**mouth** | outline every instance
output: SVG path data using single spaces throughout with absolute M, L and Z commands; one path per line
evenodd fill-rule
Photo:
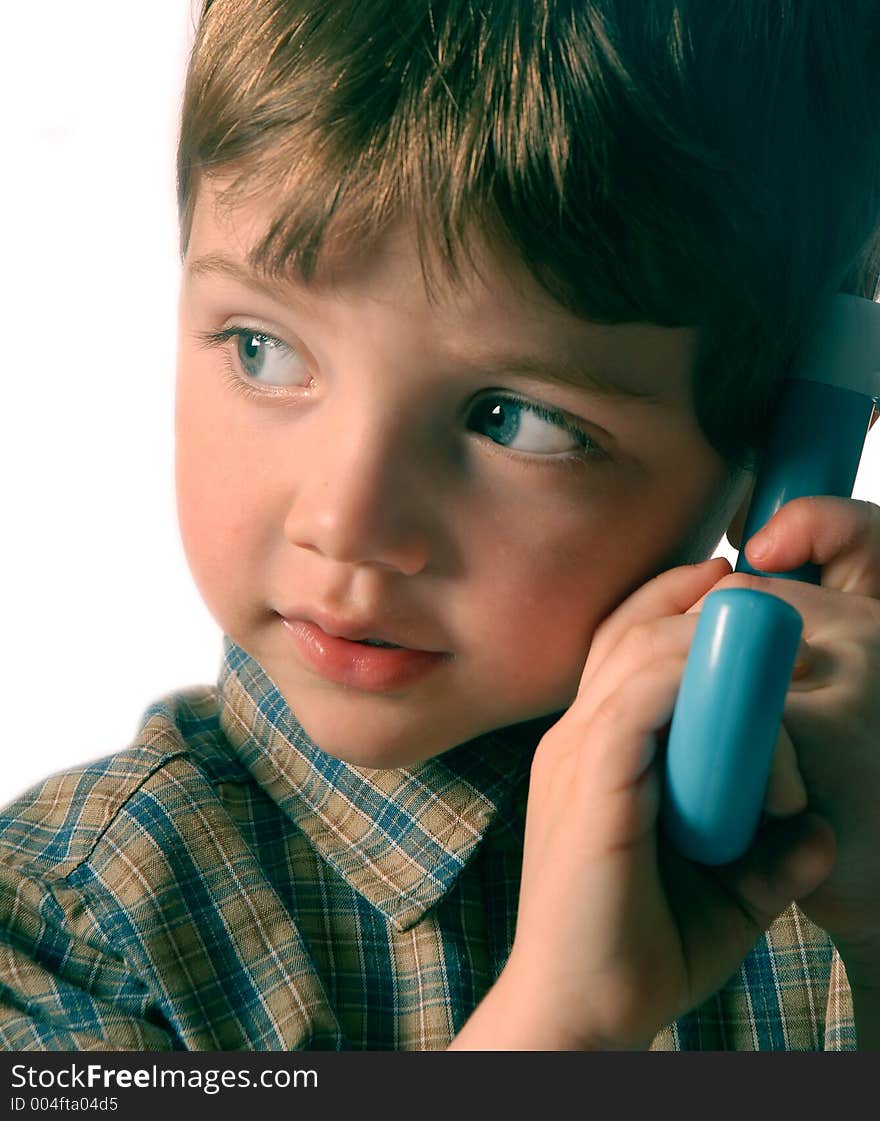
M 308 616 L 282 616 L 283 627 L 293 642 L 293 648 L 299 659 L 313 672 L 324 679 L 340 685 L 369 692 L 389 692 L 415 683 L 450 661 L 453 657 L 449 652 L 427 649 L 394 640 L 406 638 L 401 634 L 382 633 L 381 627 L 374 622 L 361 625 L 312 614 Z
M 443 653 L 439 646 L 432 643 L 423 643 L 420 636 L 416 634 L 413 627 L 389 623 L 375 613 L 365 616 L 333 614 L 318 607 L 308 607 L 304 609 L 283 610 L 278 612 L 286 626 L 309 625 L 330 639 L 337 639 L 363 647 L 378 649 L 404 649 L 421 653 Z

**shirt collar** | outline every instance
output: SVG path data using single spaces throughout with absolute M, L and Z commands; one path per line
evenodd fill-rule
M 399 931 L 411 927 L 448 892 L 492 825 L 517 825 L 521 834 L 523 789 L 535 746 L 550 722 L 548 718 L 489 733 L 414 767 L 374 769 L 354 766 L 327 754 L 309 739 L 276 686 L 255 659 L 226 637 L 219 686 L 221 727 L 245 766 L 286 815 L 307 835 L 314 849 L 354 888 L 390 919 Z

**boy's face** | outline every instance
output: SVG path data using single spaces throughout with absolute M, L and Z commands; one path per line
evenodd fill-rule
M 743 495 L 697 427 L 689 389 L 696 339 L 691 331 L 643 325 L 600 326 L 576 319 L 544 296 L 519 265 L 486 253 L 480 271 L 427 295 L 414 242 L 402 224 L 375 249 L 347 259 L 330 277 L 308 286 L 248 279 L 247 254 L 265 230 L 269 212 L 257 203 L 222 212 L 206 183 L 198 199 L 181 292 L 177 417 L 177 484 L 183 542 L 196 583 L 220 627 L 263 665 L 313 740 L 330 753 L 362 766 L 410 766 L 488 730 L 563 709 L 573 699 L 595 627 L 631 590 L 664 567 L 709 556 Z M 371 637 L 404 649 L 381 648 L 359 641 Z

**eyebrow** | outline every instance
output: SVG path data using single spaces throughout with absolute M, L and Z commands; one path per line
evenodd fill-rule
M 464 356 L 464 363 L 473 371 L 498 376 L 515 376 L 587 390 L 601 396 L 660 403 L 661 395 L 621 384 L 592 372 L 579 363 L 557 356 L 512 354 L 508 357 L 493 351 L 483 356 L 475 353 Z M 227 277 L 276 301 L 283 301 L 292 283 L 292 278 L 286 283 L 255 268 L 250 268 L 236 259 L 220 253 L 207 253 L 191 261 L 187 267 L 189 275 L 196 278 L 215 275 Z
M 245 286 L 258 291 L 277 301 L 284 295 L 282 282 L 259 270 L 248 267 L 235 259 L 219 253 L 208 253 L 190 262 L 187 267 L 188 274 L 197 278 L 214 275 L 226 276 Z
M 484 360 L 468 357 L 465 364 L 472 369 L 489 375 L 516 376 L 583 390 L 608 398 L 660 403 L 662 397 L 658 394 L 627 386 L 592 371 L 583 365 L 558 356 L 512 354 L 508 357 L 491 351 Z

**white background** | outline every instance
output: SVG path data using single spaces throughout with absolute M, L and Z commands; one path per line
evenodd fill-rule
M 50 772 L 116 751 L 130 741 L 149 702 L 182 686 L 215 680 L 220 658 L 220 635 L 193 587 L 178 540 L 173 490 L 173 387 L 178 271 L 174 177 L 175 132 L 186 56 L 192 36 L 191 0 L 153 0 L 149 4 L 102 0 L 45 0 L 12 5 L 4 12 L 2 217 L 3 238 L 2 487 L 2 696 L 0 804 Z M 856 486 L 857 497 L 880 497 L 880 443 L 872 432 Z
M 42 0 L 4 6 L 2 227 L 3 231 L 2 492 L 2 743 L 0 747 L 0 803 L 50 772 L 118 749 L 130 741 L 149 702 L 178 687 L 215 679 L 221 655 L 220 634 L 192 585 L 178 540 L 173 487 L 173 395 L 178 272 L 174 171 L 176 126 L 186 58 L 192 35 L 190 1 Z

